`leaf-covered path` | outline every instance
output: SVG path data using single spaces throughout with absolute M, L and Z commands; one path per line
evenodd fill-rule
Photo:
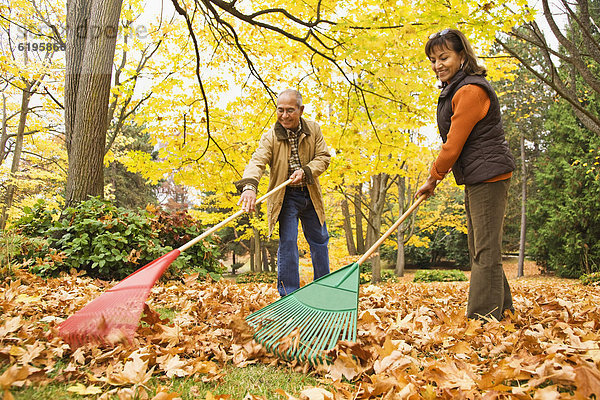
M 584 286 L 575 281 L 537 277 L 511 279 L 516 314 L 501 322 L 491 321 L 484 324 L 464 318 L 469 283 L 413 283 L 406 279 L 394 284 L 360 286 L 358 343 L 342 343 L 330 353 L 335 363 L 312 373 L 324 378 L 324 388 L 304 390 L 303 398 L 398 398 L 415 399 L 498 398 L 547 399 L 600 397 L 600 287 Z M 0 386 L 6 398 L 18 387 L 66 383 L 83 393 L 87 390 L 101 398 L 120 394 L 122 398 L 154 377 L 164 379 L 163 394 L 169 393 L 169 384 L 174 377 L 191 377 L 200 381 L 220 381 L 226 364 L 241 368 L 251 363 L 279 363 L 251 339 L 243 317 L 275 300 L 278 294 L 272 284 L 236 284 L 226 280 L 209 283 L 188 278 L 183 282 L 160 283 L 154 288 L 148 302 L 151 310 L 138 330 L 132 346 L 83 347 L 73 351 L 55 335 L 57 323 L 100 294 L 109 283 L 71 276 L 48 280 L 21 273 L 18 280 L 0 284 L 0 372 Z M 308 372 L 302 365 L 290 365 L 296 370 Z M 273 386 L 273 392 L 292 397 Z M 197 398 L 182 393 L 182 398 Z

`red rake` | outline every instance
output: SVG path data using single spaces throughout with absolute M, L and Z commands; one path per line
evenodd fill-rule
M 184 251 L 243 214 L 244 210 L 240 210 L 226 219 L 180 247 L 149 263 L 127 277 L 61 323 L 58 332 L 63 339 L 73 347 L 78 347 L 89 342 L 106 342 L 113 343 L 123 339 L 131 341 L 138 326 L 145 302 L 152 287 L 174 260 Z M 260 203 L 289 184 L 292 180 L 288 180 L 256 200 L 256 204 Z

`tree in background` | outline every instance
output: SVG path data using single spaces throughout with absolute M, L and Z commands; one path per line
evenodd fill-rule
M 535 77 L 523 64 L 519 63 L 510 74 L 509 79 L 504 79 L 493 83 L 497 90 L 502 107 L 503 117 L 503 123 L 509 145 L 515 157 L 517 167 L 512 176 L 507 209 L 504 225 L 503 246 L 506 251 L 519 253 L 518 267 L 518 276 L 523 276 L 526 251 L 527 213 L 528 193 L 535 193 L 534 166 L 536 161 L 540 154 L 540 147 L 544 137 L 549 137 L 545 125 L 550 107 L 554 102 L 554 97 L 552 91 Z M 530 47 L 528 54 L 524 51 L 525 44 L 513 39 L 507 43 L 522 52 L 529 63 L 535 64 L 543 61 L 544 55 L 540 49 Z
M 220 196 L 220 201 L 234 207 L 237 197 L 231 186 L 250 157 L 261 134 L 273 123 L 274 93 L 287 87 L 295 87 L 302 92 L 308 105 L 307 117 L 318 120 L 335 155 L 323 181 L 328 196 L 337 189 L 349 194 L 348 185 L 361 188 L 352 196 L 355 210 L 359 203 L 362 208 L 354 217 L 363 220 L 354 227 L 370 233 L 357 235 L 357 252 L 362 246 L 361 239 L 377 239 L 382 227 L 367 223 L 370 212 L 372 221 L 377 221 L 385 209 L 382 205 L 393 177 L 399 174 L 402 163 L 418 161 L 409 133 L 430 121 L 434 114 L 435 83 L 422 49 L 428 35 L 447 26 L 459 26 L 478 41 L 481 53 L 486 54 L 497 30 L 507 29 L 523 17 L 523 8 L 514 15 L 504 7 L 483 7 L 474 3 L 461 3 L 449 11 L 445 2 L 410 4 L 367 3 L 319 1 L 280 5 L 260 2 L 250 4 L 216 1 L 173 1 L 176 10 L 183 17 L 191 38 L 186 53 L 196 55 L 194 70 L 185 58 L 172 60 L 181 74 L 156 86 L 157 102 L 161 90 L 178 93 L 177 102 L 159 114 L 145 113 L 151 120 L 148 127 L 159 150 L 158 161 L 152 161 L 148 155 L 132 153 L 127 166 L 156 182 L 166 176 L 172 176 L 175 182 L 194 187 L 200 192 L 213 192 Z M 187 135 L 179 129 L 186 121 Z M 335 238 L 343 228 L 338 229 L 331 232 Z M 189 86 L 190 79 L 196 79 L 196 85 Z M 342 16 L 337 12 L 341 7 L 346 11 Z M 330 203 L 332 210 L 342 208 Z M 380 184 L 388 174 L 386 185 Z M 468 24 L 463 18 L 469 14 Z M 232 88 L 238 96 L 231 96 Z
M 481 5 L 476 1 L 459 3 L 450 10 L 444 1 L 400 4 L 360 2 L 316 1 L 280 5 L 264 2 L 242 3 L 215 1 L 173 1 L 176 10 L 183 18 L 157 28 L 157 34 L 165 33 L 164 51 L 159 58 L 169 64 L 168 68 L 159 68 L 159 62 L 153 63 L 153 73 L 148 82 L 152 96 L 139 96 L 140 102 L 126 100 L 135 92 L 135 83 L 142 72 L 127 61 L 127 68 L 119 69 L 125 59 L 137 58 L 138 65 L 149 65 L 142 56 L 124 56 L 131 43 L 112 41 L 114 13 L 122 8 L 118 0 L 99 7 L 95 0 L 68 3 L 69 34 L 65 96 L 66 146 L 69 156 L 69 169 L 66 194 L 68 202 L 103 192 L 100 168 L 115 158 L 154 183 L 167 179 L 201 193 L 214 193 L 225 210 L 233 207 L 237 198 L 231 186 L 253 151 L 260 136 L 273 121 L 273 102 L 275 92 L 290 86 L 300 89 L 311 107 L 306 116 L 320 122 L 336 157 L 336 166 L 327 172 L 325 190 L 330 194 L 338 187 L 354 186 L 357 252 L 379 236 L 383 227 L 368 221 L 390 221 L 384 214 L 401 211 L 386 206 L 386 198 L 395 179 L 402 174 L 402 166 L 410 163 L 413 171 L 425 169 L 419 154 L 422 146 L 410 133 L 432 120 L 436 89 L 422 49 L 430 33 L 448 26 L 459 26 L 477 42 L 480 54 L 487 54 L 497 30 L 507 30 L 522 19 L 527 10 L 518 3 L 515 14 L 503 6 Z M 157 157 L 142 151 L 131 152 L 124 156 L 111 154 L 111 143 L 124 123 L 120 116 L 126 116 L 151 135 L 151 144 L 157 151 Z M 106 83 L 110 68 L 107 58 L 114 47 L 117 51 L 114 89 L 107 94 Z M 121 19 L 127 21 L 140 10 L 123 8 Z M 89 55 L 95 45 L 99 46 L 97 61 Z M 115 135 L 106 132 L 109 126 L 114 128 Z M 101 79 L 89 79 L 97 72 Z M 150 45 L 147 54 L 155 52 Z
M 7 201 L 7 190 L 0 193 L 4 201 L 5 221 L 18 218 L 24 207 L 31 206 L 41 197 L 56 207 L 63 207 L 68 166 L 64 117 L 66 16 L 65 2 L 2 0 L 2 35 L 1 80 L 5 86 L 3 92 L 5 103 L 2 136 L 0 142 L 3 178 L 9 178 L 11 164 L 19 163 L 13 177 L 2 182 L 3 188 L 14 188 L 14 202 Z M 114 188 L 119 187 L 115 173 L 132 180 L 132 185 L 142 192 L 145 179 L 126 172 L 120 160 L 128 150 L 143 150 L 135 143 L 139 140 L 147 140 L 149 134 L 128 128 L 137 124 L 132 120 L 153 94 L 152 88 L 144 82 L 156 76 L 163 77 L 173 73 L 169 68 L 170 62 L 163 45 L 164 36 L 169 34 L 168 18 L 155 23 L 153 18 L 140 21 L 144 7 L 142 0 L 125 0 L 121 14 L 116 39 L 115 65 L 107 112 L 108 125 L 101 168 L 107 168 L 112 189 L 107 188 L 107 194 L 123 200 L 123 204 L 141 204 L 143 200 L 125 199 L 126 192 L 116 193 Z M 21 112 L 22 100 L 18 82 L 33 81 L 40 78 L 40 83 L 29 90 L 29 111 Z M 74 35 L 87 36 L 86 29 L 98 35 L 98 27 L 91 28 L 87 22 L 74 31 Z M 23 135 L 19 135 L 19 119 L 24 120 Z M 109 28 L 101 33 L 112 35 Z M 96 176 L 84 174 L 81 179 Z M 151 145 L 142 151 L 152 150 Z
M 110 96 L 112 69 L 117 39 L 122 0 L 67 0 L 66 64 L 64 97 L 65 115 L 65 140 L 69 162 L 65 194 L 66 205 L 74 205 L 90 196 L 104 196 L 104 158 L 108 123 L 108 105 Z
M 539 80 L 551 88 L 573 108 L 573 112 L 585 127 L 596 135 L 600 135 L 600 118 L 593 105 L 586 101 L 588 94 L 577 90 L 575 83 L 577 79 L 587 87 L 588 92 L 600 94 L 600 75 L 597 70 L 597 66 L 600 62 L 600 46 L 598 38 L 598 28 L 600 20 L 600 2 L 596 0 L 557 1 L 551 4 L 549 0 L 541 0 L 544 18 L 550 28 L 551 34 L 545 33 L 536 21 L 532 20 L 511 31 L 510 36 L 515 41 L 509 41 L 505 35 L 500 35 L 497 41 L 503 49 L 516 58 Z M 528 56 L 532 47 L 540 50 L 541 57 L 532 58 Z M 562 26 L 565 19 L 570 32 L 577 31 L 577 35 L 566 34 Z M 551 38 L 561 44 L 559 49 L 553 48 Z
M 587 113 L 583 114 L 566 98 L 558 98 L 551 108 L 545 126 L 548 133 L 543 139 L 541 146 L 542 153 L 535 166 L 536 192 L 530 203 L 532 226 L 531 236 L 532 250 L 536 260 L 548 269 L 557 271 L 561 276 L 576 277 L 582 274 L 600 270 L 600 206 L 598 202 L 600 195 L 600 136 L 590 123 L 591 116 L 597 118 L 600 114 L 600 95 L 586 74 L 582 72 L 573 59 L 571 64 L 566 62 L 556 70 L 557 78 L 566 84 L 565 89 L 574 95 Z M 591 39 L 597 47 L 600 42 L 600 32 L 595 28 L 591 28 L 582 22 L 590 19 L 596 21 L 600 18 L 600 10 L 595 2 L 578 4 L 580 8 L 575 9 L 566 27 L 565 40 L 577 47 L 581 53 L 585 52 L 586 69 L 596 78 L 600 75 L 600 61 L 594 58 L 594 51 L 587 51 Z M 558 51 L 568 54 L 573 51 L 571 44 Z
M 567 103 L 562 100 L 552 106 L 546 126 L 549 134 L 542 153 L 535 166 L 536 190 L 529 205 L 531 216 L 531 229 L 530 233 L 531 251 L 536 261 L 547 270 L 553 270 L 564 277 L 579 277 L 581 274 L 600 271 L 600 192 L 600 137 L 589 132 L 574 114 Z M 590 101 L 598 103 L 599 98 L 590 97 Z
M 111 152 L 116 157 L 105 167 L 104 181 L 105 193 L 108 199 L 111 199 L 116 206 L 130 209 L 143 208 L 148 204 L 157 204 L 157 193 L 160 188 L 156 185 L 149 185 L 145 179 L 139 174 L 127 170 L 126 166 L 122 164 L 119 160 L 123 153 L 131 150 L 152 153 L 152 147 L 149 143 L 149 135 L 146 133 L 141 133 L 143 129 L 139 127 L 126 125 L 121 128 L 122 132 L 113 143 Z
M 2 38 L 0 60 L 0 84 L 2 88 L 2 131 L 0 139 L 0 161 L 2 173 L 0 194 L 3 202 L 0 220 L 0 230 L 4 229 L 11 215 L 11 209 L 14 204 L 20 204 L 26 193 L 37 194 L 42 191 L 56 186 L 65 172 L 64 158 L 60 149 L 56 147 L 57 133 L 60 123 L 56 117 L 62 104 L 56 99 L 56 82 L 60 80 L 62 63 L 57 59 L 65 47 L 59 33 L 64 24 L 64 16 L 60 2 L 41 1 L 32 3 L 3 0 L 0 4 L 2 15 L 0 26 Z

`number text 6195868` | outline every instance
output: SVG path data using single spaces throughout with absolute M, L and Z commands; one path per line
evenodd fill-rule
M 65 51 L 65 46 L 64 44 L 45 42 L 25 42 L 23 43 L 19 43 L 17 47 L 20 52 L 25 50 L 32 51 L 44 51 L 48 52 L 53 51 Z

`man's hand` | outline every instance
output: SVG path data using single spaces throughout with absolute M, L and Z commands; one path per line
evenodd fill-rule
M 255 191 L 251 189 L 246 189 L 248 190 L 243 191 L 237 204 L 242 206 L 242 210 L 245 212 L 253 212 L 255 211 L 256 199 L 256 193 Z
M 434 178 L 430 176 L 429 176 L 425 183 L 419 188 L 415 194 L 415 198 L 419 198 L 420 196 L 424 194 L 428 197 L 434 195 L 434 191 L 437 185 L 438 181 Z
M 290 179 L 292 179 L 291 184 L 296 184 L 301 182 L 304 176 L 304 171 L 301 169 L 299 169 L 295 171 L 290 175 Z

